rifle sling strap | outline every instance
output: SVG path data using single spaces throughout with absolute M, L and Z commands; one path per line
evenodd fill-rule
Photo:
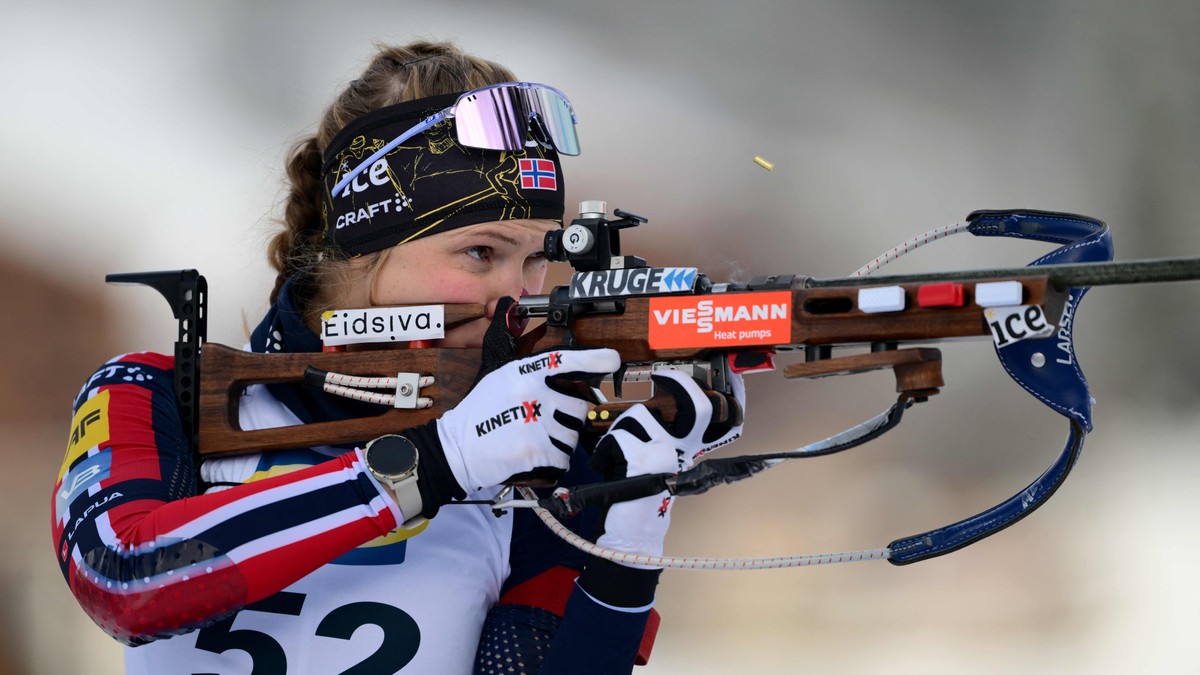
M 946 554 L 982 539 L 1016 522 L 1041 506 L 1063 482 L 1077 459 L 1086 435 L 1092 428 L 1091 410 L 1092 402 L 1085 377 L 1078 365 L 1073 344 L 1072 318 L 1088 288 L 1071 288 L 1062 318 L 1054 333 L 1048 337 L 1022 340 L 996 349 L 999 360 L 1011 378 L 1044 404 L 1069 420 L 1069 432 L 1065 447 L 1050 468 L 1015 496 L 985 511 L 941 528 L 897 540 L 889 545 L 891 564 L 903 565 Z M 1060 244 L 1059 248 L 1033 262 L 1029 266 L 1086 262 L 1105 262 L 1113 260 L 1113 246 L 1108 226 L 1101 221 L 1073 214 L 1026 210 L 977 211 L 968 215 L 969 231 L 972 235 L 1013 237 Z

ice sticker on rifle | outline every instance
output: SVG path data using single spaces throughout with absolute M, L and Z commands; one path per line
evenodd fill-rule
M 1054 325 L 1047 320 L 1040 305 L 1024 305 L 1016 306 L 984 309 L 985 320 L 991 331 L 994 342 L 999 349 L 1016 342 L 1031 338 L 1042 338 L 1050 336 L 1054 330 Z
M 767 292 L 660 298 L 650 298 L 648 341 L 651 349 L 740 346 L 789 343 L 791 336 L 791 291 Z
M 692 291 L 697 275 L 697 268 L 633 268 L 575 273 L 572 277 L 569 289 L 570 299 L 578 299 L 663 294 Z
M 331 346 L 365 343 L 403 342 L 417 340 L 440 339 L 445 336 L 444 321 L 444 309 L 442 305 L 392 307 L 327 311 L 322 314 L 321 337 L 324 345 Z

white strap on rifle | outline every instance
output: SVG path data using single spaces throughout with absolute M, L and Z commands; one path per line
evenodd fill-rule
M 887 559 L 891 554 L 888 548 L 833 553 L 735 559 L 638 555 L 604 548 L 574 533 L 559 521 L 548 511 L 538 506 L 538 496 L 530 488 L 518 488 L 523 500 L 512 500 L 495 503 L 495 508 L 533 508 L 536 514 L 554 534 L 576 548 L 591 555 L 619 563 L 677 569 L 744 570 L 787 568 Z M 887 416 L 885 412 L 835 435 L 793 451 L 797 457 L 807 454 L 816 454 L 849 438 L 867 433 L 879 426 Z M 785 459 L 773 459 L 766 462 L 768 468 L 784 463 Z
M 967 231 L 970 224 L 968 221 L 964 221 L 945 226 L 939 227 L 909 239 L 888 250 L 849 275 L 855 277 L 870 275 L 885 265 L 918 248 L 941 238 Z
M 736 559 L 636 555 L 601 547 L 574 533 L 543 508 L 534 506 L 535 513 L 551 531 L 569 544 L 586 553 L 618 563 L 678 569 L 737 570 L 752 570 L 812 566 L 839 563 L 886 559 L 890 554 L 888 548 L 836 553 Z M 523 497 L 536 503 L 537 496 L 530 488 L 518 488 Z
M 405 409 L 422 409 L 432 407 L 432 398 L 418 396 L 420 390 L 433 384 L 434 380 L 433 376 L 422 376 L 416 373 L 398 373 L 398 377 L 361 377 L 329 372 L 325 374 L 323 388 L 325 392 L 357 400 Z M 370 391 L 370 389 L 386 389 L 391 391 Z

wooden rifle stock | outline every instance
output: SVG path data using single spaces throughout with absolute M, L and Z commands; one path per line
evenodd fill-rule
M 478 350 L 436 349 L 374 349 L 346 352 L 254 354 L 215 343 L 203 345 L 197 406 L 199 422 L 197 449 L 202 456 L 219 456 L 353 442 L 365 442 L 381 435 L 424 423 L 459 403 L 468 391 L 479 368 L 480 356 Z M 301 383 L 309 367 L 356 376 L 393 376 L 399 372 L 417 372 L 437 375 L 427 394 L 434 400 L 433 408 L 408 410 L 392 409 L 377 416 L 245 431 L 240 426 L 238 408 L 242 391 L 251 384 Z M 485 309 L 479 304 L 446 305 L 444 319 L 448 328 L 485 317 Z
M 427 422 L 460 402 L 472 383 L 479 366 L 479 352 L 475 350 L 440 349 L 378 350 L 350 352 L 261 354 L 246 352 L 216 343 L 207 343 L 203 349 L 199 399 L 199 453 L 207 457 L 365 441 Z M 309 366 L 363 377 L 393 376 L 399 372 L 437 373 L 435 382 L 427 393 L 436 402 L 432 408 L 408 410 L 391 409 L 377 416 L 256 430 L 242 430 L 238 420 L 238 405 L 242 390 L 250 384 L 294 383 L 300 385 Z
M 199 454 L 206 456 L 227 455 L 329 444 L 362 442 L 434 419 L 463 400 L 473 382 L 480 364 L 480 352 L 472 349 L 375 349 L 350 352 L 257 354 L 212 343 L 203 346 L 199 393 Z M 790 338 L 766 348 L 777 349 L 872 344 L 874 353 L 832 357 L 827 350 L 809 350 L 809 361 L 784 368 L 785 377 L 818 377 L 892 367 L 897 374 L 897 390 L 928 396 L 942 386 L 940 353 L 935 349 L 895 349 L 898 344 L 988 335 L 982 309 L 972 303 L 975 284 L 989 279 L 958 279 L 964 290 L 964 305 L 957 307 L 909 307 L 899 312 L 872 314 L 857 309 L 855 286 L 806 288 L 807 278 L 793 280 Z M 238 401 L 245 386 L 258 383 L 301 383 L 308 367 L 365 377 L 388 377 L 403 372 L 435 375 L 435 383 L 421 394 L 434 399 L 432 408 L 409 410 L 391 409 L 377 416 L 258 430 L 242 430 L 238 422 Z M 519 355 L 529 355 L 567 346 L 614 348 L 625 363 L 706 361 L 732 350 L 703 347 L 653 349 L 648 338 L 651 297 L 625 298 L 620 313 L 584 313 L 571 320 L 570 328 L 541 324 L 517 340 Z M 1056 289 L 1044 273 L 1009 278 L 1022 283 L 1025 304 L 1042 306 L 1049 320 L 1058 321 L 1068 292 Z M 596 405 L 591 424 L 599 431 L 635 402 L 615 401 Z M 710 389 L 715 421 L 738 422 L 741 412 L 730 398 Z M 645 403 L 667 421 L 674 418 L 674 401 L 663 391 Z M 900 284 L 908 297 L 916 297 L 919 282 Z M 447 305 L 448 314 L 479 317 L 478 305 L 468 314 Z

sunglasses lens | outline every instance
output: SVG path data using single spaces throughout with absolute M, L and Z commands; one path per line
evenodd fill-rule
M 527 91 L 531 111 L 536 113 L 542 126 L 548 134 L 553 145 L 560 154 L 572 156 L 581 154 L 573 116 L 568 102 L 561 94 L 549 89 L 538 87 Z
M 515 151 L 524 147 L 528 114 L 524 94 L 515 88 L 501 87 L 475 92 L 459 101 L 455 111 L 455 121 L 459 142 L 466 146 L 486 149 Z
M 474 92 L 457 103 L 454 113 L 458 139 L 462 145 L 485 149 L 515 151 L 523 149 L 530 134 L 530 117 L 533 113 L 559 153 L 567 155 L 579 155 L 579 147 L 569 104 L 560 94 L 540 87 L 524 89 L 513 86 L 503 86 Z

